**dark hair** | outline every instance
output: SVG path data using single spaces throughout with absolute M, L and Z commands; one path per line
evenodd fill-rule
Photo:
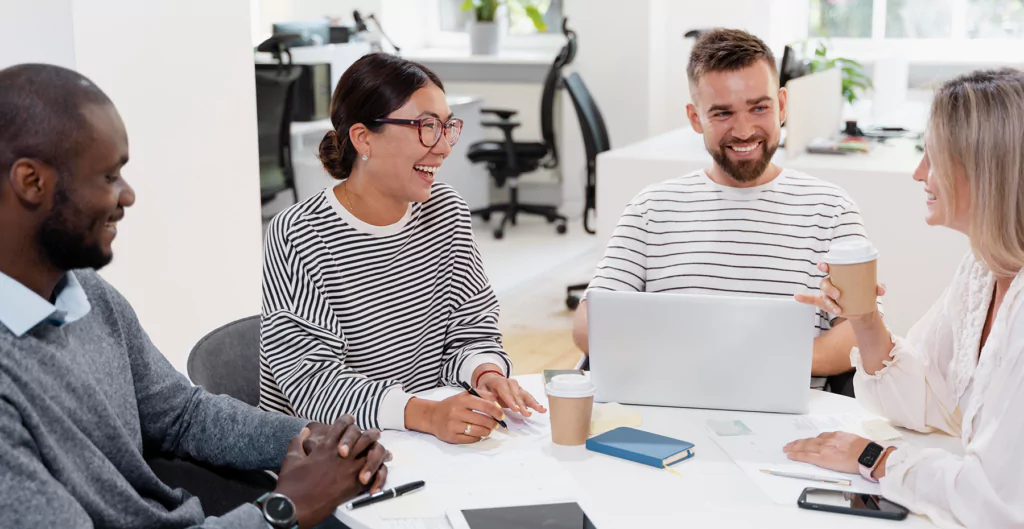
M 404 105 L 416 91 L 431 83 L 444 90 L 443 84 L 436 74 L 421 64 L 383 53 L 375 53 L 364 56 L 350 66 L 342 76 L 334 92 L 330 108 L 331 120 L 335 130 L 328 132 L 320 143 L 319 157 L 326 171 L 336 179 L 348 179 L 358 153 L 349 140 L 349 128 L 360 122 L 373 132 L 379 131 L 383 125 L 373 121 L 384 117 Z
M 61 174 L 70 170 L 72 161 L 87 145 L 92 133 L 80 109 L 89 104 L 111 104 L 110 99 L 91 81 L 77 72 L 57 66 L 44 64 L 21 64 L 0 70 L 0 170 L 6 175 L 17 159 L 34 158 L 54 167 Z
M 778 76 L 776 61 L 770 48 L 759 38 L 745 31 L 733 29 L 717 28 L 698 37 L 690 55 L 687 70 L 688 81 L 692 84 L 697 83 L 704 74 L 711 72 L 734 71 L 748 67 L 760 60 L 766 61 L 774 75 Z

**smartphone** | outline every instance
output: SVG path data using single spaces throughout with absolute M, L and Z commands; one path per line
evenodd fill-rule
M 879 495 L 845 491 L 814 488 L 806 488 L 801 495 L 797 503 L 800 508 L 894 520 L 904 520 L 910 512 L 905 507 L 885 499 Z

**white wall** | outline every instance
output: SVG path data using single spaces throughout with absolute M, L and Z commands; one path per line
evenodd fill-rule
M 3 0 L 0 4 L 0 68 L 20 63 L 43 62 L 72 68 L 75 59 L 73 39 L 74 35 L 72 24 L 71 7 L 72 0 L 35 0 L 31 1 Z
M 19 2 L 13 20 L 5 2 L 0 21 L 18 28 L 21 35 L 48 35 L 55 21 L 62 24 L 57 46 L 9 46 L 12 33 L 0 32 L 0 64 L 35 60 L 73 66 L 98 84 L 115 101 L 129 133 L 131 161 L 122 173 L 135 188 L 138 202 L 127 213 L 115 245 L 115 261 L 101 273 L 131 301 L 150 337 L 178 369 L 184 371 L 189 350 L 207 332 L 234 319 L 260 312 L 261 240 L 254 80 L 248 0 L 47 0 L 43 2 Z

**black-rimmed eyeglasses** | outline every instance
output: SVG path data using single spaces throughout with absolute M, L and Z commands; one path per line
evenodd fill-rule
M 417 127 L 420 140 L 425 147 L 432 148 L 438 143 L 443 135 L 449 147 L 455 145 L 460 137 L 463 124 L 462 120 L 458 118 L 449 118 L 445 123 L 435 117 L 424 117 L 419 119 L 406 119 L 380 118 L 373 121 L 377 123 L 411 126 Z

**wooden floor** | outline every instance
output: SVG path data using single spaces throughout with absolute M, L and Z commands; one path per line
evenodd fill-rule
M 575 366 L 583 353 L 574 345 L 571 335 L 572 313 L 565 305 L 566 287 L 570 284 L 585 282 L 592 276 L 594 265 L 600 254 L 594 253 L 557 269 L 542 278 L 513 292 L 500 299 L 501 315 L 499 322 L 503 335 L 503 343 L 514 364 L 514 374 L 538 373 L 546 369 L 569 369 Z

